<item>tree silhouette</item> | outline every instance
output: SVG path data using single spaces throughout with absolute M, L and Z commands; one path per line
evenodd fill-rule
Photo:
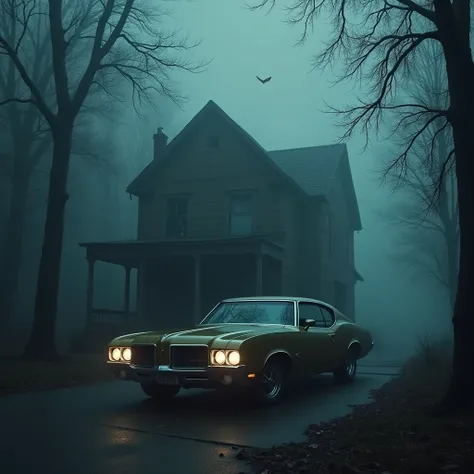
M 202 65 L 194 65 L 182 55 L 175 57 L 171 53 L 185 52 L 190 46 L 174 32 L 166 33 L 161 28 L 161 12 L 153 5 L 133 0 L 89 0 L 85 2 L 73 2 L 74 6 L 69 9 L 63 0 L 21 0 L 24 13 L 21 30 L 8 37 L 4 31 L 0 31 L 0 53 L 8 55 L 26 88 L 22 95 L 7 98 L 0 102 L 4 106 L 12 103 L 33 104 L 45 120 L 52 137 L 53 147 L 44 235 L 38 277 L 32 333 L 25 349 L 25 355 L 36 357 L 56 356 L 55 333 L 65 207 L 68 199 L 67 186 L 74 125 L 79 114 L 92 90 L 97 87 L 107 93 L 109 84 L 119 78 L 130 85 L 135 106 L 144 101 L 151 103 L 154 93 L 162 93 L 178 101 L 170 79 L 170 70 L 177 69 L 195 71 Z M 32 79 L 31 65 L 24 59 L 22 45 L 25 37 L 32 34 L 31 23 L 38 14 L 47 18 L 47 27 L 50 34 L 51 62 L 49 73 L 54 77 L 54 103 L 48 104 L 48 97 Z M 68 61 L 70 50 L 75 47 L 87 51 L 86 60 L 72 64 Z
M 10 184 L 10 196 L 5 239 L 0 255 L 2 270 L 0 274 L 0 327 L 4 332 L 13 319 L 18 290 L 18 282 L 25 231 L 25 220 L 31 207 L 28 202 L 33 176 L 43 162 L 47 160 L 52 148 L 52 139 L 44 120 L 34 104 L 13 101 L 0 109 L 0 122 L 3 126 L 4 132 L 2 142 L 5 152 L 1 158 L 0 168 L 6 182 Z M 26 3 L 15 0 L 4 0 L 0 5 L 0 30 L 12 43 L 24 26 L 27 19 L 29 24 L 20 43 L 24 62 L 32 65 L 29 70 L 31 79 L 38 87 L 48 104 L 54 104 L 54 79 L 51 67 L 51 59 L 50 37 L 46 17 L 39 14 L 28 16 L 30 9 L 36 6 L 34 2 Z M 103 144 L 89 126 L 89 120 L 77 120 L 75 124 L 72 153 L 98 165 L 110 164 L 101 148 L 101 153 L 97 154 L 94 149 Z M 0 77 L 0 102 L 13 97 L 20 97 L 27 92 L 26 87 L 22 81 L 14 64 L 8 55 L 0 55 L 0 70 L 5 72 Z M 103 94 L 100 98 L 101 89 L 96 88 L 89 93 L 88 101 L 79 116 L 86 118 L 92 114 L 110 118 L 113 107 L 103 99 L 107 99 Z M 77 34 L 84 32 L 92 18 L 88 18 L 93 9 L 85 9 L 84 20 L 78 27 Z M 71 46 L 68 58 L 70 62 L 81 60 L 81 55 L 85 52 Z M 74 6 L 73 0 L 66 0 L 64 9 L 69 12 Z

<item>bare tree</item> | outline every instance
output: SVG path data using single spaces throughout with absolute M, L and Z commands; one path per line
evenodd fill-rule
M 62 0 L 48 0 L 46 11 L 42 7 L 42 2 L 38 0 L 21 0 L 25 14 L 22 29 L 11 36 L 0 30 L 0 52 L 8 56 L 14 65 L 26 89 L 23 95 L 5 98 L 0 105 L 8 105 L 14 102 L 34 105 L 46 122 L 52 135 L 53 147 L 43 244 L 38 275 L 33 327 L 30 339 L 25 349 L 25 355 L 36 357 L 56 356 L 55 333 L 60 269 L 64 227 L 64 211 L 68 199 L 67 182 L 72 146 L 74 124 L 91 91 L 97 86 L 107 93 L 107 87 L 116 76 L 130 83 L 136 105 L 145 100 L 150 102 L 155 91 L 179 99 L 171 85 L 170 70 L 176 69 L 196 71 L 201 65 L 194 66 L 185 58 L 171 56 L 177 52 L 185 52 L 190 46 L 174 32 L 166 33 L 161 28 L 161 13 L 144 2 L 133 0 L 117 0 L 74 2 L 75 8 L 66 8 L 68 4 Z M 22 54 L 22 43 L 34 16 L 46 14 L 52 58 L 50 72 L 54 78 L 54 102 L 48 103 L 48 98 L 32 78 L 31 69 Z M 83 48 L 88 57 L 84 64 L 67 61 L 72 48 Z
M 389 176 L 396 190 L 401 189 L 405 192 L 405 199 L 396 205 L 383 212 L 382 216 L 399 229 L 399 237 L 393 257 L 398 262 L 414 270 L 414 275 L 428 278 L 446 292 L 452 311 L 455 305 L 459 260 L 459 233 L 456 179 L 454 166 L 445 172 L 445 178 L 439 183 L 438 178 L 450 152 L 453 148 L 451 129 L 439 130 L 438 124 L 433 123 L 414 145 L 401 173 L 397 168 L 390 167 Z M 439 110 L 446 110 L 449 105 L 447 93 L 448 88 L 443 55 L 436 43 L 420 45 L 420 54 L 405 87 L 412 101 Z M 409 128 L 402 131 L 399 138 L 402 146 L 410 135 L 416 132 L 416 125 L 412 124 Z
M 10 185 L 10 194 L 8 214 L 6 221 L 6 233 L 0 254 L 2 271 L 0 273 L 0 327 L 4 331 L 13 320 L 18 292 L 18 282 L 25 231 L 25 220 L 29 210 L 33 209 L 38 210 L 41 203 L 36 201 L 33 207 L 27 204 L 31 182 L 40 163 L 45 161 L 52 148 L 52 139 L 45 123 L 34 104 L 13 101 L 0 109 L 0 120 L 4 131 L 2 135 L 3 149 L 8 151 L 1 158 L 0 171 L 5 179 Z M 31 78 L 48 102 L 55 101 L 52 93 L 54 86 L 51 65 L 50 37 L 45 14 L 39 8 L 47 5 L 43 0 L 38 5 L 38 14 L 31 15 L 28 28 L 24 33 L 21 45 L 25 62 L 32 65 L 29 70 Z M 31 8 L 37 5 L 32 2 L 26 3 L 15 0 L 3 0 L 0 4 L 0 31 L 6 32 L 11 41 L 23 30 Z M 74 131 L 73 152 L 90 162 L 97 161 L 103 166 L 105 156 L 102 150 L 100 156 L 93 151 L 99 142 L 88 125 L 90 120 L 82 120 L 82 124 L 76 122 Z M 0 70 L 5 72 L 0 77 L 0 102 L 9 98 L 22 96 L 26 89 L 13 62 L 8 55 L 1 55 L 0 60 Z M 84 117 L 93 113 L 110 117 L 113 110 L 101 99 L 102 107 L 87 107 L 80 113 Z M 81 51 L 76 50 L 67 57 L 71 61 L 80 60 Z M 102 91 L 97 88 L 88 96 L 96 103 L 98 94 Z M 89 18 L 85 18 L 80 27 L 82 31 L 88 25 Z M 75 4 L 70 0 L 66 2 L 67 10 L 71 10 Z M 86 15 L 91 15 L 91 9 L 84 10 Z
M 474 277 L 474 223 L 472 219 L 474 208 L 474 165 L 472 141 L 474 126 L 474 66 L 470 43 L 472 24 L 471 1 L 465 0 L 288 0 L 289 23 L 303 25 L 302 42 L 306 39 L 316 19 L 330 19 L 333 23 L 333 34 L 315 61 L 315 65 L 324 67 L 340 60 L 345 66 L 340 80 L 359 79 L 364 86 L 367 99 L 361 99 L 357 105 L 344 110 L 331 109 L 343 117 L 341 124 L 347 128 L 344 137 L 349 136 L 358 126 L 362 128 L 367 142 L 372 131 L 378 132 L 384 112 L 399 113 L 396 130 L 417 123 L 416 131 L 409 136 L 403 150 L 392 165 L 403 167 L 416 142 L 430 131 L 430 127 L 437 126 L 434 136 L 451 126 L 454 146 L 449 152 L 438 173 L 435 192 L 439 193 L 448 171 L 455 161 L 460 233 L 460 258 L 456 299 L 453 315 L 454 347 L 452 373 L 443 408 L 470 408 L 474 402 L 474 346 L 470 340 L 474 331 L 474 311 L 471 290 Z M 444 58 L 448 85 L 449 105 L 448 109 L 437 109 L 422 103 L 415 103 L 396 94 L 398 85 L 408 77 L 420 51 L 420 45 L 429 42 L 439 43 Z M 278 0 L 258 0 L 251 8 L 260 8 L 275 5 Z M 432 148 L 429 158 L 434 161 Z

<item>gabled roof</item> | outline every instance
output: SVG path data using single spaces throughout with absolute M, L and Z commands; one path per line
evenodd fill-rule
M 342 157 L 346 152 L 346 144 L 335 144 L 333 145 L 319 146 L 271 151 L 267 153 L 273 161 L 304 190 L 306 194 L 313 196 L 326 196 L 330 190 Z
M 326 197 L 331 189 L 338 170 L 341 169 L 344 190 L 349 211 L 351 216 L 353 227 L 356 231 L 362 229 L 359 210 L 350 168 L 346 143 L 328 145 L 271 151 L 267 152 L 270 157 L 287 175 L 293 179 L 307 195 Z
M 154 160 L 143 170 L 127 188 L 127 192 L 137 195 L 141 193 L 149 178 L 153 176 L 156 169 L 170 156 L 172 152 L 192 130 L 199 126 L 209 114 L 215 114 L 231 126 L 249 145 L 255 149 L 260 157 L 277 173 L 284 179 L 298 192 L 302 192 L 301 188 L 278 167 L 268 155 L 265 149 L 247 132 L 224 112 L 214 101 L 210 100 L 176 136 L 167 146 L 163 158 L 158 161 Z
M 192 130 L 199 126 L 209 114 L 215 114 L 229 125 L 256 151 L 258 156 L 268 164 L 270 168 L 284 178 L 293 189 L 304 195 L 326 197 L 331 189 L 338 169 L 342 168 L 343 183 L 354 229 L 361 230 L 360 216 L 348 159 L 347 148 L 345 144 L 339 144 L 282 150 L 277 150 L 268 152 L 247 132 L 224 112 L 214 101 L 210 100 L 166 147 L 163 158 L 158 161 L 154 160 L 143 170 L 127 188 L 127 192 L 138 195 L 142 193 L 157 169 L 164 163 L 174 150 Z

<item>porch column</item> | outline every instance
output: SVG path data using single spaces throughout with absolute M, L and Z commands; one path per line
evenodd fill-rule
M 256 289 L 255 287 L 256 292 L 256 296 L 262 296 L 263 292 L 263 255 L 259 251 L 256 256 Z
M 95 260 L 87 257 L 88 265 L 88 269 L 87 292 L 87 300 L 86 304 L 87 318 L 87 323 L 90 323 L 92 318 L 93 306 L 94 284 L 94 278 Z
M 131 268 L 127 266 L 126 268 L 125 266 L 125 273 L 124 294 L 124 298 L 123 311 L 127 313 L 126 316 L 128 320 L 128 314 L 130 310 L 130 284 Z
M 200 322 L 201 316 L 200 311 L 201 313 L 201 256 L 198 254 L 194 256 L 194 319 L 196 325 Z

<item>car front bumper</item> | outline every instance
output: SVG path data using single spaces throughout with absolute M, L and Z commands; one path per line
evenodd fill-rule
M 210 388 L 208 389 L 223 387 L 251 387 L 255 382 L 256 378 L 255 374 L 250 373 L 246 366 L 230 367 L 214 367 L 210 366 L 201 370 L 181 370 L 173 369 L 168 366 L 157 366 L 150 368 L 139 367 L 124 363 L 107 362 L 110 369 L 117 378 L 124 380 L 129 380 L 141 383 L 145 382 L 154 382 L 166 385 L 178 385 L 184 388 Z

